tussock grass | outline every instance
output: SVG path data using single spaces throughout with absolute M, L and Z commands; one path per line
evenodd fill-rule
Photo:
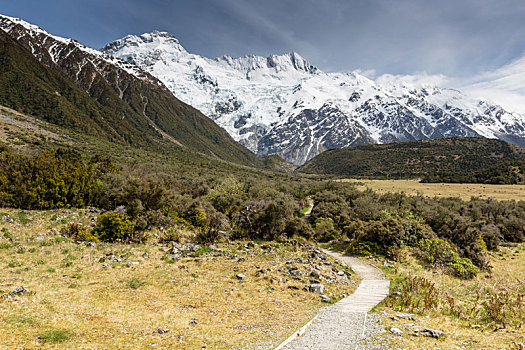
M 525 245 L 521 244 L 515 247 L 501 247 L 499 252 L 488 252 L 492 271 L 478 274 L 473 280 L 462 280 L 438 271 L 423 269 L 416 259 L 407 252 L 402 260 L 394 269 L 384 268 L 388 276 L 392 279 L 391 294 L 377 310 L 385 311 L 386 315 L 383 319 L 387 329 L 393 326 L 398 327 L 405 333 L 404 337 L 386 335 L 396 345 L 408 349 L 428 349 L 438 347 L 442 349 L 512 349 L 515 344 L 525 344 L 525 334 L 523 330 L 525 318 L 525 279 Z M 442 339 L 409 336 L 410 330 L 403 325 L 415 322 L 408 320 L 393 321 L 389 318 L 400 312 L 416 313 L 416 325 L 444 331 L 447 335 Z
M 86 211 L 68 210 L 40 212 L 31 210 L 25 213 L 30 222 L 25 226 L 19 224 L 16 210 L 3 209 L 15 222 L 0 219 L 0 228 L 7 228 L 12 238 L 6 238 L 0 231 L 0 242 L 11 244 L 8 248 L 0 250 L 0 295 L 9 295 L 17 286 L 22 286 L 30 292 L 10 298 L 0 299 L 0 348 L 76 348 L 91 349 L 146 348 L 152 343 L 163 349 L 200 349 L 204 344 L 209 348 L 228 349 L 259 344 L 271 345 L 287 337 L 311 318 L 322 305 L 318 294 L 288 288 L 300 284 L 288 276 L 284 282 L 277 282 L 287 261 L 309 255 L 299 247 L 284 243 L 263 243 L 273 248 L 268 254 L 261 248 L 245 248 L 245 241 L 215 244 L 223 253 L 216 253 L 206 246 L 191 256 L 168 262 L 164 259 L 168 245 L 157 243 L 152 233 L 148 243 L 129 245 L 116 243 L 91 247 L 65 239 L 56 239 L 62 227 L 73 221 L 87 224 L 92 219 Z M 330 297 L 352 292 L 356 286 L 334 282 L 324 284 Z M 118 262 L 101 259 L 111 254 L 118 258 L 125 255 L 126 261 Z M 235 276 L 241 272 L 247 278 L 240 282 Z M 261 268 L 273 270 L 264 274 L 257 273 Z M 20 245 L 26 250 L 24 254 L 17 253 Z M 306 265 L 298 264 L 301 269 L 307 269 Z M 159 329 L 170 332 L 155 332 Z
M 472 197 L 478 197 L 482 199 L 491 198 L 498 200 L 523 200 L 525 197 L 525 185 L 501 185 L 479 184 L 432 183 L 420 183 L 419 180 L 362 180 L 346 179 L 340 181 L 357 183 L 359 189 L 363 190 L 369 188 L 379 193 L 393 192 L 398 193 L 404 192 L 409 195 L 421 195 L 431 197 L 457 197 L 468 201 Z

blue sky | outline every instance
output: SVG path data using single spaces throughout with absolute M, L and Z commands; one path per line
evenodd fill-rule
M 375 75 L 386 74 L 442 74 L 455 77 L 468 77 L 494 70 L 525 55 L 525 0 L 519 0 L 254 0 L 61 0 L 0 0 L 0 13 L 24 19 L 60 36 L 71 37 L 91 47 L 100 48 L 108 42 L 129 34 L 139 34 L 157 29 L 173 33 L 188 51 L 211 57 L 227 54 L 234 56 L 249 54 L 265 55 L 295 51 L 299 52 L 313 64 L 326 71 L 375 71 Z

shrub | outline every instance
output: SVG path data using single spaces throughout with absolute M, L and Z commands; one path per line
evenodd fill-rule
M 91 242 L 98 242 L 100 241 L 97 235 L 94 234 L 81 224 L 76 222 L 74 222 L 63 228 L 62 227 L 61 233 L 66 236 L 78 241 Z
M 453 275 L 465 279 L 473 279 L 479 271 L 479 268 L 473 264 L 471 260 L 467 258 L 461 258 L 458 254 L 457 250 L 452 247 L 451 244 L 444 240 L 437 238 L 423 240 L 420 244 L 418 254 L 420 259 L 434 267 L 448 268 Z
M 135 226 L 128 215 L 124 214 L 119 214 L 108 212 L 98 216 L 98 221 L 92 232 L 96 236 L 101 240 L 107 242 L 121 241 L 130 240 L 133 235 Z
M 475 277 L 479 272 L 479 268 L 473 264 L 471 260 L 467 258 L 461 258 L 457 255 L 453 257 L 453 261 L 447 265 L 453 270 L 453 274 L 460 278 L 467 279 L 471 279 Z
M 378 244 L 374 242 L 358 241 L 352 241 L 347 247 L 344 254 L 355 256 L 361 256 L 380 255 L 384 255 L 384 249 Z
M 132 278 L 127 282 L 127 286 L 132 289 L 137 289 L 145 285 L 146 283 L 143 281 L 137 278 Z
M 338 238 L 339 234 L 336 230 L 334 226 L 334 221 L 330 218 L 318 218 L 315 223 L 315 231 L 316 237 L 319 242 L 328 242 Z
M 39 336 L 40 341 L 47 343 L 54 344 L 61 343 L 68 340 L 74 336 L 74 333 L 70 331 L 66 330 L 50 330 L 43 333 Z

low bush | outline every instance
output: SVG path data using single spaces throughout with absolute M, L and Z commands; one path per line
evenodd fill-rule
M 436 238 L 426 239 L 420 242 L 417 254 L 420 260 L 433 267 L 441 268 L 447 270 L 452 274 L 460 278 L 467 279 L 473 279 L 479 272 L 479 268 L 473 264 L 471 260 L 467 258 L 461 258 L 458 254 L 457 250 L 448 242 L 442 239 Z
M 135 227 L 135 224 L 131 220 L 129 216 L 125 214 L 118 214 L 110 212 L 99 215 L 97 223 L 91 233 L 100 239 L 100 240 L 105 242 L 124 241 L 128 241 L 132 239 Z

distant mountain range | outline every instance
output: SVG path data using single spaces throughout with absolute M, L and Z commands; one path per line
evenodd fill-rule
M 497 138 L 521 145 L 525 144 L 525 117 L 484 100 L 470 98 L 459 91 L 429 86 L 419 88 L 403 83 L 379 84 L 357 73 L 324 73 L 296 53 L 266 57 L 250 56 L 235 58 L 227 56 L 211 59 L 187 52 L 175 37 L 167 33 L 157 31 L 139 36 L 131 35 L 108 44 L 102 51 L 143 69 L 160 80 L 179 98 L 209 116 L 235 139 L 259 156 L 276 154 L 293 163 L 301 164 L 325 150 L 374 143 L 384 143 L 459 136 Z
M 207 58 L 187 52 L 175 37 L 165 32 L 154 32 L 136 36 L 131 35 L 111 43 L 100 51 L 89 48 L 74 40 L 58 37 L 22 20 L 0 15 L 0 37 L 3 47 L 0 57 L 3 61 L 0 78 L 0 104 L 40 118 L 115 142 L 144 147 L 158 147 L 159 143 L 184 148 L 217 158 L 244 164 L 260 166 L 265 163 L 254 156 L 278 155 L 290 162 L 300 165 L 326 150 L 368 144 L 398 142 L 450 137 L 479 137 L 496 138 L 520 145 L 525 145 L 525 117 L 484 100 L 472 99 L 459 91 L 431 86 L 417 87 L 406 83 L 392 82 L 380 84 L 357 73 L 325 73 L 296 53 L 263 57 L 258 56 Z
M 167 151 L 174 147 L 189 152 L 198 152 L 210 157 L 258 167 L 262 162 L 256 156 L 233 140 L 225 131 L 196 109 L 178 100 L 165 86 L 162 82 L 147 72 L 136 66 L 80 44 L 74 40 L 61 38 L 50 34 L 38 27 L 22 20 L 0 15 L 0 104 L 16 110 L 68 128 L 122 144 Z

